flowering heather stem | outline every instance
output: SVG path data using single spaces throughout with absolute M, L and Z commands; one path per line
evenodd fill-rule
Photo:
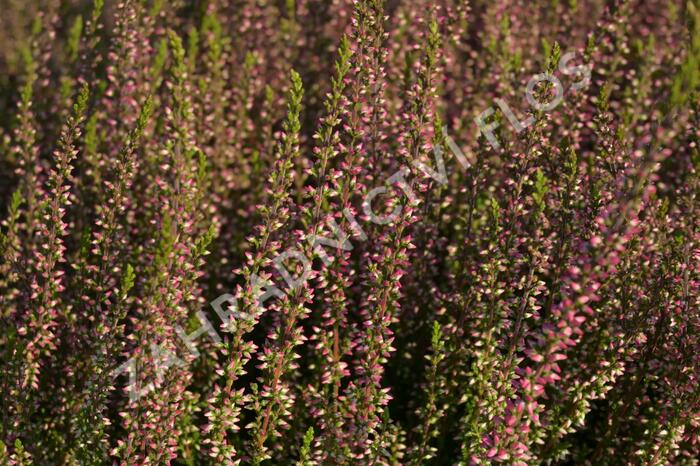
M 256 406 L 256 410 L 264 405 L 264 412 L 256 414 L 256 426 L 254 451 L 252 459 L 253 464 L 258 464 L 266 458 L 265 442 L 269 436 L 278 436 L 277 428 L 282 423 L 290 400 L 274 399 L 280 391 L 285 396 L 286 388 L 278 389 L 295 358 L 294 348 L 304 341 L 301 331 L 296 322 L 303 319 L 310 311 L 304 307 L 313 300 L 313 292 L 308 285 L 310 270 L 303 270 L 301 283 L 285 297 L 280 305 L 283 329 L 277 330 L 273 337 L 274 343 L 271 350 L 271 354 L 267 354 L 262 368 L 267 369 L 264 380 L 262 397 L 274 397 L 270 400 L 264 400 Z M 325 102 L 326 113 L 314 138 L 320 142 L 315 150 L 316 160 L 310 171 L 317 184 L 310 189 L 311 206 L 303 206 L 301 213 L 304 226 L 309 233 L 299 233 L 301 244 L 301 253 L 309 259 L 320 253 L 316 247 L 317 237 L 323 225 L 324 213 L 329 201 L 331 185 L 327 179 L 331 161 L 338 154 L 339 137 L 336 129 L 340 123 L 341 105 L 346 84 L 345 79 L 350 67 L 350 56 L 349 41 L 344 37 L 341 41 L 335 74 L 332 80 L 332 89 Z M 271 392 L 265 392 L 267 386 Z
M 359 388 L 359 403 L 357 416 L 359 417 L 358 450 L 355 454 L 358 459 L 370 454 L 374 442 L 382 442 L 379 438 L 372 438 L 380 421 L 380 417 L 389 398 L 387 389 L 382 388 L 383 363 L 392 350 L 391 343 L 393 339 L 390 327 L 399 305 L 400 281 L 407 263 L 407 250 L 413 247 L 410 237 L 406 233 L 407 228 L 416 220 L 413 213 L 416 202 L 407 195 L 395 203 L 401 208 L 394 223 L 394 230 L 384 234 L 380 251 L 369 263 L 371 287 L 375 294 L 370 299 L 371 312 L 366 323 L 363 346 L 362 379 Z M 432 18 L 428 33 L 428 45 L 417 81 L 412 89 L 410 106 L 411 110 L 408 132 L 403 142 L 402 155 L 409 164 L 419 159 L 425 150 L 424 125 L 431 118 L 434 92 L 434 80 L 439 58 L 440 37 L 437 21 Z M 417 185 L 415 176 L 408 183 L 407 191 L 412 192 Z M 403 174 L 410 170 L 404 169 Z
M 341 56 L 348 55 L 350 77 L 346 79 L 349 96 L 341 103 L 350 108 L 342 112 L 346 121 L 340 133 L 346 135 L 348 141 L 337 146 L 341 156 L 337 168 L 332 168 L 328 180 L 335 202 L 331 205 L 336 213 L 328 217 L 328 222 L 334 222 L 331 228 L 337 237 L 341 237 L 333 253 L 333 259 L 325 259 L 321 275 L 321 282 L 327 284 L 324 290 L 324 302 L 327 306 L 321 317 L 321 326 L 314 327 L 315 333 L 312 339 L 318 341 L 316 348 L 322 353 L 318 364 L 319 378 L 314 389 L 319 392 L 320 400 L 317 409 L 323 413 L 320 436 L 321 447 L 316 452 L 318 460 L 342 462 L 348 452 L 340 452 L 347 449 L 347 429 L 342 429 L 343 418 L 348 412 L 347 400 L 341 397 L 341 386 L 343 378 L 349 375 L 348 364 L 342 359 L 350 354 L 351 337 L 349 333 L 348 307 L 352 304 L 346 295 L 352 286 L 351 253 L 346 235 L 352 230 L 354 236 L 366 239 L 356 220 L 357 214 L 353 201 L 356 195 L 365 189 L 360 179 L 364 176 L 361 162 L 367 155 L 363 136 L 369 136 L 363 117 L 371 109 L 381 108 L 381 93 L 370 91 L 371 76 L 381 84 L 380 69 L 382 65 L 368 61 L 383 52 L 382 40 L 383 2 L 361 1 L 354 4 L 351 39 L 343 38 L 340 51 Z M 372 140 L 376 146 L 377 129 Z
M 19 384 L 11 391 L 20 401 L 17 407 L 17 417 L 13 423 L 18 427 L 20 432 L 28 427 L 25 425 L 35 408 L 35 391 L 39 389 L 39 374 L 43 359 L 47 357 L 57 348 L 56 335 L 56 327 L 61 317 L 58 308 L 58 294 L 63 291 L 63 276 L 65 272 L 59 268 L 65 261 L 65 251 L 64 238 L 67 234 L 67 226 L 64 221 L 64 213 L 69 201 L 68 193 L 73 161 L 77 155 L 76 142 L 80 137 L 80 126 L 83 120 L 88 98 L 88 89 L 84 86 L 73 108 L 73 112 L 62 132 L 58 147 L 54 153 L 54 167 L 49 174 L 48 189 L 40 204 L 43 223 L 37 227 L 36 233 L 41 245 L 36 254 L 36 267 L 30 283 L 31 289 L 30 308 L 23 312 L 18 332 L 26 341 L 21 342 L 21 351 L 24 359 L 18 379 Z
M 446 409 L 439 405 L 439 397 L 444 393 L 445 385 L 444 376 L 440 374 L 440 364 L 445 358 L 445 344 L 440 325 L 434 321 L 432 337 L 432 346 L 433 354 L 426 357 L 430 362 L 426 391 L 427 395 L 426 405 L 421 411 L 420 416 L 422 423 L 418 430 L 419 437 L 416 448 L 411 453 L 410 465 L 419 465 L 435 456 L 436 449 L 430 446 L 430 442 L 439 433 L 437 425 Z
M 41 191 L 38 187 L 37 177 L 40 172 L 40 166 L 38 158 L 38 150 L 36 138 L 35 118 L 32 107 L 33 88 L 37 79 L 36 65 L 30 51 L 26 50 L 24 60 L 27 68 L 26 81 L 22 89 L 20 101 L 18 107 L 18 122 L 14 133 L 15 149 L 18 159 L 18 167 L 16 173 L 20 178 L 22 194 L 26 204 L 26 212 L 22 228 L 26 233 L 27 237 L 32 238 L 33 234 L 37 208 L 37 196 L 41 196 Z
M 224 464 L 238 464 L 235 448 L 227 441 L 228 431 L 238 431 L 237 423 L 241 407 L 246 400 L 243 390 L 234 389 L 234 384 L 245 372 L 245 367 L 256 347 L 253 343 L 244 341 L 244 337 L 254 328 L 264 309 L 262 289 L 268 282 L 269 277 L 263 272 L 280 247 L 275 238 L 277 231 L 285 225 L 289 218 L 290 197 L 288 191 L 292 184 L 294 163 L 299 153 L 298 139 L 303 88 L 300 76 L 293 70 L 291 76 L 292 85 L 288 97 L 288 111 L 283 133 L 276 151 L 276 159 L 267 189 L 270 204 L 260 206 L 262 220 L 256 237 L 250 238 L 254 250 L 247 254 L 247 263 L 240 272 L 244 280 L 244 285 L 238 289 L 237 294 L 241 307 L 221 327 L 232 334 L 227 346 L 227 362 L 223 372 L 226 381 L 223 389 L 217 385 L 208 403 L 206 416 L 210 422 L 205 430 L 210 457 Z
M 87 380 L 81 381 L 84 396 L 76 396 L 76 405 L 80 411 L 75 417 L 75 428 L 78 446 L 76 456 L 84 461 L 99 461 L 107 456 L 103 448 L 107 442 L 105 438 L 106 424 L 104 420 L 107 398 L 112 389 L 112 370 L 116 367 L 117 358 L 123 349 L 122 339 L 116 336 L 123 333 L 124 323 L 128 309 L 127 295 L 134 285 L 134 270 L 130 264 L 121 264 L 115 269 L 109 270 L 109 265 L 118 263 L 118 258 L 124 249 L 123 216 L 128 204 L 127 192 L 131 187 L 136 166 L 135 153 L 139 146 L 141 138 L 153 111 L 153 103 L 150 96 L 144 104 L 134 127 L 129 133 L 116 161 L 114 181 L 107 184 L 108 204 L 98 210 L 96 226 L 92 236 L 91 265 L 78 272 L 82 282 L 78 286 L 82 287 L 85 318 L 90 322 L 90 336 L 82 336 L 83 342 L 94 354 L 85 370 Z M 111 302 L 111 290 L 118 286 L 116 302 Z

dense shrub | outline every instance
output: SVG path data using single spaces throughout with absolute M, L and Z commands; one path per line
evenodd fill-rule
M 0 465 L 202 464 L 359 465 L 546 464 L 697 464 L 700 459 L 700 254 L 699 153 L 700 9 L 699 1 L 287 0 L 94 0 L 3 0 L 0 27 Z

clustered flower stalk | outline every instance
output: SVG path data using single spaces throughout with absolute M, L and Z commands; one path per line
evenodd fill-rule
M 246 400 L 243 389 L 235 389 L 234 384 L 245 372 L 245 367 L 256 349 L 256 344 L 244 340 L 245 336 L 252 330 L 264 311 L 262 289 L 268 285 L 270 276 L 265 271 L 280 248 L 276 233 L 286 224 L 290 216 L 290 202 L 289 189 L 293 182 L 293 171 L 299 150 L 300 113 L 303 94 L 303 85 L 297 72 L 291 71 L 291 87 L 288 94 L 288 111 L 281 138 L 276 149 L 276 160 L 268 182 L 267 195 L 270 203 L 260 206 L 262 219 L 255 236 L 250 238 L 254 250 L 247 255 L 247 262 L 240 272 L 245 284 L 239 287 L 236 295 L 240 304 L 238 312 L 222 324 L 222 328 L 232 334 L 227 346 L 227 361 L 223 373 L 225 381 L 223 390 L 217 385 L 208 405 L 207 417 L 209 421 L 206 431 L 211 457 L 227 464 L 235 464 L 236 449 L 226 441 L 228 432 L 238 430 L 237 422 L 242 406 Z M 247 316 L 242 319 L 236 316 Z
M 258 0 L 69 2 L 8 0 L 0 22 L 0 465 L 365 465 L 694 464 L 700 456 L 700 89 L 700 3 L 696 0 L 544 1 L 466 0 Z
M 293 400 L 290 389 L 285 387 L 284 376 L 294 368 L 294 348 L 305 340 L 297 323 L 308 315 L 309 309 L 305 306 L 313 300 L 313 291 L 309 283 L 314 275 L 302 264 L 300 276 L 305 277 L 301 285 L 292 289 L 279 305 L 281 328 L 275 329 L 275 333 L 271 334 L 272 347 L 264 349 L 263 364 L 259 367 L 265 371 L 265 378 L 261 381 L 263 388 L 260 395 L 264 401 L 253 400 L 256 413 L 253 464 L 257 464 L 267 457 L 265 443 L 267 438 L 279 436 L 278 427 L 286 424 L 286 418 Z M 336 63 L 331 92 L 326 96 L 325 105 L 326 114 L 322 118 L 318 132 L 314 136 L 319 145 L 314 149 L 316 159 L 309 171 L 317 186 L 309 188 L 310 205 L 301 206 L 300 216 L 305 231 L 298 232 L 301 253 L 306 257 L 312 259 L 320 252 L 314 247 L 328 214 L 327 210 L 330 198 L 331 184 L 328 179 L 333 159 L 339 154 L 339 138 L 337 129 L 340 124 L 341 105 L 344 101 L 345 79 L 350 67 L 350 53 L 348 40 L 344 37 L 339 48 L 339 57 Z M 266 393 L 266 386 L 270 391 Z
M 417 202 L 406 195 L 396 203 L 400 210 L 394 226 L 394 231 L 388 232 L 382 240 L 379 253 L 371 259 L 369 266 L 371 283 L 374 294 L 370 295 L 368 306 L 372 308 L 365 323 L 362 366 L 363 378 L 358 388 L 359 450 L 355 454 L 358 460 L 370 454 L 374 442 L 381 442 L 376 430 L 389 397 L 387 389 L 382 387 L 383 363 L 391 353 L 392 332 L 390 327 L 399 308 L 400 283 L 407 261 L 407 251 L 414 247 L 406 230 L 416 219 L 413 212 Z M 408 129 L 401 155 L 409 163 L 419 160 L 427 146 L 423 132 L 425 122 L 431 119 L 434 92 L 434 80 L 439 58 L 440 37 L 437 20 L 432 18 L 429 28 L 427 49 L 418 74 L 418 79 L 409 95 L 411 99 Z M 416 178 L 412 178 L 408 183 L 408 191 L 412 192 L 417 185 Z
M 11 425 L 20 432 L 29 427 L 22 424 L 23 418 L 32 415 L 37 408 L 37 398 L 35 392 L 39 390 L 39 372 L 47 357 L 57 349 L 56 337 L 59 323 L 65 323 L 69 309 L 59 307 L 58 294 L 64 290 L 64 270 L 60 269 L 66 261 L 64 238 L 67 234 L 67 225 L 64 220 L 65 211 L 70 202 L 68 195 L 74 161 L 78 153 L 76 146 L 81 134 L 81 129 L 88 98 L 88 88 L 84 87 L 77 99 L 72 114 L 62 131 L 58 146 L 53 155 L 54 165 L 48 176 L 47 188 L 38 207 L 45 222 L 35 232 L 39 246 L 35 254 L 34 269 L 28 284 L 31 295 L 28 301 L 29 307 L 18 310 L 19 314 L 14 317 L 19 325 L 17 334 L 26 338 L 14 350 L 24 358 L 17 375 L 17 384 L 9 390 L 17 398 L 16 419 Z

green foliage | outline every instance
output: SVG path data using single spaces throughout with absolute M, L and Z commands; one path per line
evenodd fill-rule
M 303 439 L 303 443 L 300 450 L 300 458 L 296 464 L 299 466 L 311 466 L 314 464 L 310 458 L 312 443 L 314 439 L 314 431 L 313 427 L 309 427 L 306 432 Z

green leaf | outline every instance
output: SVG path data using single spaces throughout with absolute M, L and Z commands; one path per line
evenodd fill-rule
M 69 60 L 73 62 L 77 60 L 79 51 L 80 41 L 83 29 L 83 21 L 82 16 L 78 16 L 75 20 L 72 26 L 69 31 L 67 42 L 67 51 Z

